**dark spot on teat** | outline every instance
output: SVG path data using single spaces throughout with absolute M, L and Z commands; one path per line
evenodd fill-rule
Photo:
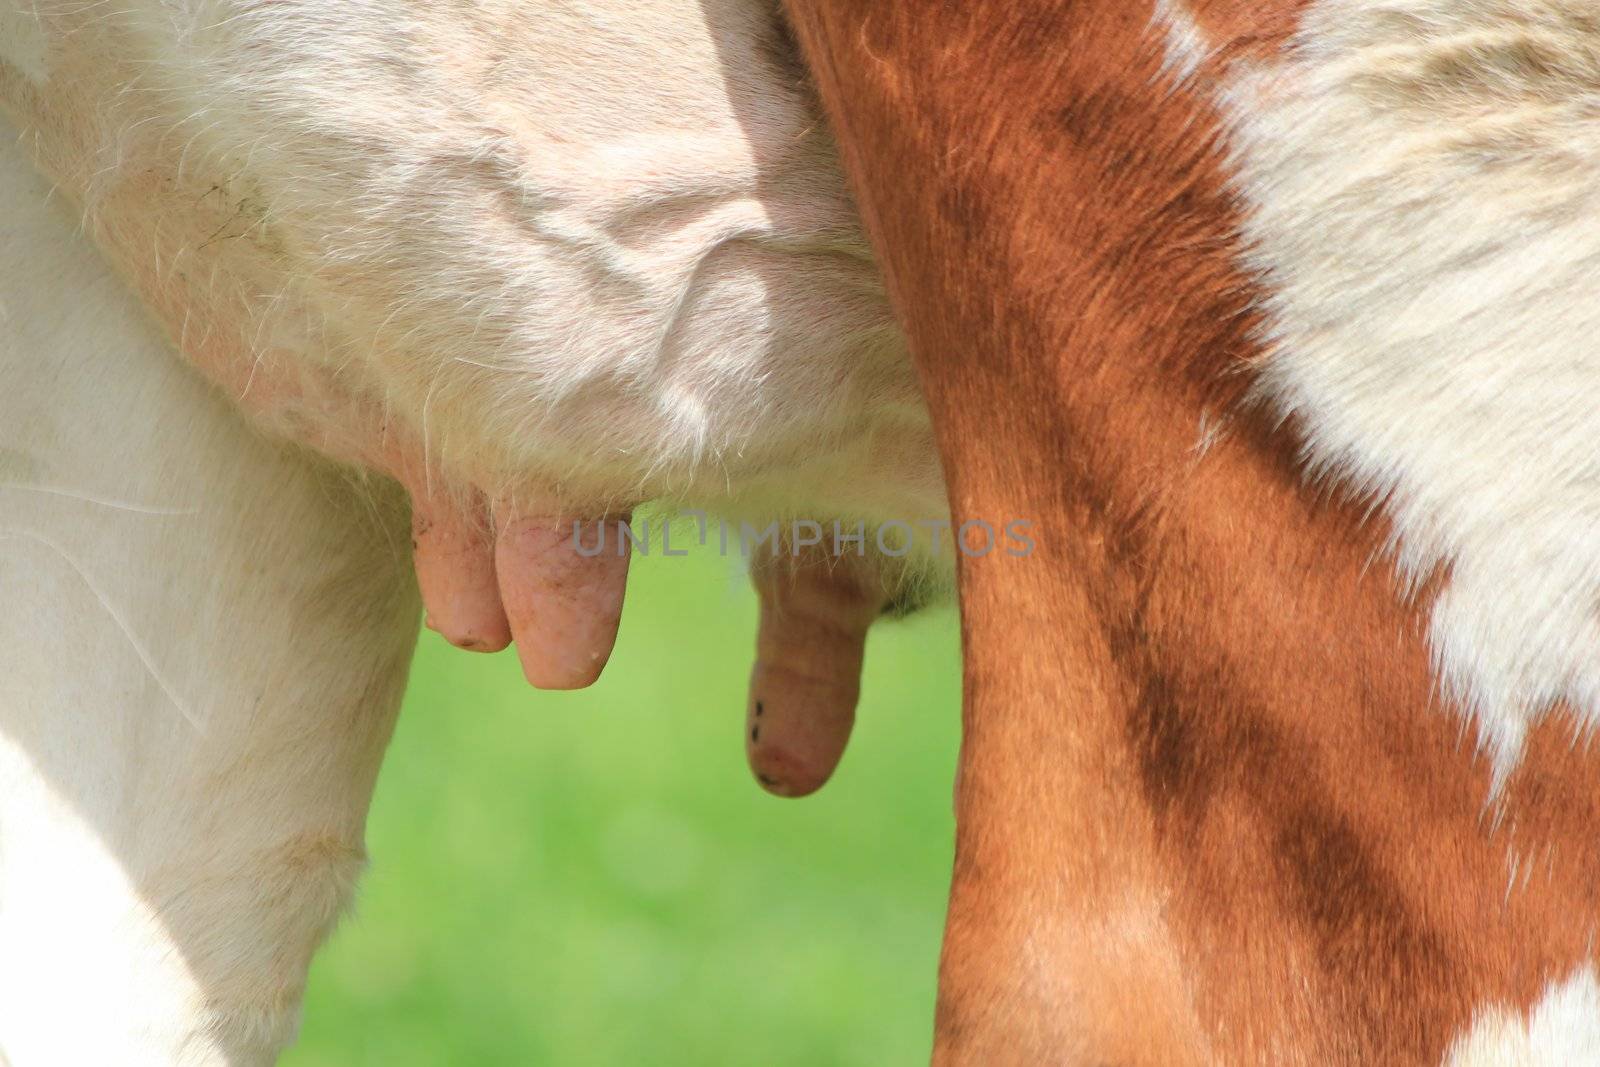
M 758 700 L 755 705 L 755 715 L 759 717 L 764 713 L 764 707 L 762 702 Z
M 760 730 L 759 725 L 756 725 L 751 728 L 750 737 L 752 742 L 759 742 Z
M 764 774 L 757 774 L 758 781 L 764 786 L 770 787 L 778 785 L 778 781 Z

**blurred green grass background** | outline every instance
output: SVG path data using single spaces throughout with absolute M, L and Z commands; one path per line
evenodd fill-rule
M 354 910 L 313 966 L 301 1041 L 284 1059 L 285 1067 L 439 1067 L 443 1065 L 893 1065 L 926 1062 L 930 1049 L 936 969 L 952 852 L 951 785 L 959 733 L 960 671 L 956 621 L 952 609 L 877 627 L 871 636 L 857 730 L 839 773 L 821 794 L 799 802 L 769 798 L 745 768 L 742 742 L 744 694 L 754 646 L 755 604 L 739 563 L 702 551 L 687 558 L 636 558 L 622 634 L 603 682 L 583 694 L 539 694 L 523 685 L 513 654 L 474 658 L 424 633 L 395 738 L 378 784 L 367 837 L 372 861 Z

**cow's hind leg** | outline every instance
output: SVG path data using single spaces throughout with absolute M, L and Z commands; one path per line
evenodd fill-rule
M 0 1064 L 266 1064 L 293 1037 L 308 961 L 342 907 L 363 864 L 362 829 L 378 763 L 389 736 L 415 634 L 418 608 L 409 563 L 404 503 L 386 483 L 368 486 L 250 433 L 218 396 L 190 375 L 23 162 L 8 133 L 0 132 L 0 858 Z

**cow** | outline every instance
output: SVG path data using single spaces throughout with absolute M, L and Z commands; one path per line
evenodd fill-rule
M 966 686 L 955 870 L 940 982 L 936 1064 L 1588 1064 L 1600 1062 L 1600 839 L 1594 723 L 1600 715 L 1600 354 L 1600 226 L 1600 18 L 1582 0 L 982 0 L 917 6 L 857 0 L 787 0 L 923 385 L 948 480 L 952 517 L 1029 512 L 1041 547 L 1025 569 L 963 557 L 959 576 Z
M 648 501 L 760 523 L 795 518 L 872 526 L 948 513 L 927 413 L 813 95 L 772 7 L 731 0 L 639 0 L 602 6 L 408 0 L 126 2 L 36 0 L 0 12 L 0 330 L 0 1062 L 29 1064 L 267 1064 L 294 1035 L 308 962 L 345 904 L 365 860 L 361 827 L 401 692 L 420 614 L 455 645 L 484 652 L 514 643 L 530 683 L 557 690 L 591 683 L 608 657 L 621 607 L 627 555 L 585 552 L 593 534 Z M 850 731 L 866 627 L 921 600 L 942 583 L 932 550 L 838 560 L 798 538 L 754 569 L 764 613 L 745 731 L 753 770 L 771 792 L 800 796 L 827 779 Z
M 808 509 L 883 522 L 900 508 L 1039 523 L 1030 565 L 976 555 L 959 561 L 966 683 L 956 866 L 941 975 L 937 1063 L 1571 1064 L 1600 1060 L 1593 723 L 1597 707 L 1594 367 L 1591 120 L 1600 24 L 1580 0 L 1117 0 L 984 0 L 924 5 L 785 0 L 877 258 L 867 253 L 804 81 L 765 7 L 639 3 L 580 13 L 515 5 L 41 4 L 7 14 L 0 101 L 121 282 L 74 243 L 20 163 L 7 173 L 9 217 L 62 257 L 8 261 L 8 320 L 26 323 L 9 443 L 8 603 L 2 952 L 5 1053 L 15 1062 L 248 1062 L 268 1059 L 290 1030 L 305 964 L 360 867 L 359 829 L 416 617 L 402 517 L 431 624 L 464 648 L 517 647 L 535 685 L 582 685 L 604 661 L 620 600 L 621 566 L 575 561 L 558 535 L 658 498 L 762 516 Z M 779 792 L 813 788 L 838 754 L 863 627 L 921 581 L 916 568 L 757 572 L 765 609 L 757 684 L 824 706 L 792 720 L 780 757 L 751 756 Z M 247 430 L 262 428 L 344 462 L 337 468 Z M 209 393 L 175 366 L 172 349 L 220 388 Z M 796 634 L 782 603 L 811 603 Z

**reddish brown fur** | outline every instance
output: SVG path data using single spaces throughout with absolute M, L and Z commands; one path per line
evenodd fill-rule
M 1224 61 L 1234 58 L 1271 59 L 1289 43 L 1310 0 L 1271 0 L 1261 3 L 1245 4 L 1235 0 L 1186 0 L 1184 7 L 1209 45 L 1214 49 L 1214 57 Z
M 839 137 L 933 410 L 956 516 L 1035 518 L 1041 547 L 1032 559 L 962 560 L 966 693 L 957 859 L 941 982 L 936 1062 L 985 1064 L 1438 1064 L 1478 1009 L 1493 1001 L 1523 1008 L 1587 957 L 1595 921 L 1597 760 L 1555 716 L 1539 731 L 1498 815 L 1488 806 L 1489 772 L 1460 717 L 1438 704 L 1421 627 L 1428 603 L 1404 603 L 1387 566 L 1370 564 L 1385 532 L 1357 505 L 1303 484 L 1291 431 L 1236 409 L 1253 356 L 1252 282 L 1235 267 L 1237 210 L 1225 192 L 1215 116 L 1198 96 L 1165 81 L 1148 3 L 1105 0 L 959 0 L 900 6 L 875 0 L 789 0 L 788 6 Z M 1285 37 L 1297 7 L 1257 16 L 1217 0 L 1202 5 L 1202 23 L 1263 58 Z M 1538 858 L 1539 876 L 1508 894 L 1511 855 Z M 1200 427 L 1227 412 L 1230 430 L 1202 457 Z

